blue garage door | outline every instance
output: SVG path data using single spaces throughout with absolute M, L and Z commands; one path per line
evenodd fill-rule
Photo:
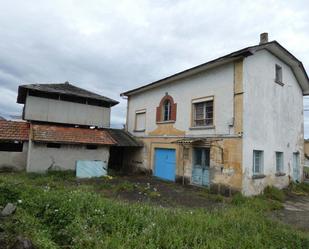
M 157 148 L 159 149 L 155 149 L 155 170 L 154 175 L 158 177 L 166 180 L 175 181 L 175 176 L 176 160 L 175 149 L 161 149 Z

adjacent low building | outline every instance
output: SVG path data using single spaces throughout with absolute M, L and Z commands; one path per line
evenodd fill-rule
M 110 108 L 118 103 L 118 102 L 109 98 L 84 90 L 66 82 L 58 84 L 39 84 L 23 85 L 19 87 L 17 101 L 19 103 L 24 104 L 23 117 L 25 121 L 19 122 L 0 120 L 0 169 L 25 170 L 28 172 L 45 172 L 49 170 L 75 170 L 78 163 L 86 161 L 88 166 L 95 165 L 99 162 L 107 167 L 109 163 L 111 147 L 115 147 L 117 151 L 139 146 L 141 145 L 124 130 L 118 130 L 110 129 Z M 116 159 L 111 161 L 119 163 Z M 120 157 L 115 154 L 115 158 Z
M 0 120 L 0 170 L 22 170 L 26 168 L 27 156 L 28 151 L 29 131 L 30 124 L 27 122 L 16 122 L 12 121 Z

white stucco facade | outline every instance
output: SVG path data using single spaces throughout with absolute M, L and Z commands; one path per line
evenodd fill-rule
M 247 57 L 244 61 L 244 108 L 243 123 L 244 127 L 243 140 L 243 194 L 257 194 L 261 192 L 266 185 L 274 185 L 281 188 L 287 186 L 289 182 L 289 178 L 293 178 L 293 153 L 299 152 L 300 158 L 300 180 L 302 176 L 303 154 L 303 124 L 304 120 L 303 113 L 303 96 L 302 91 L 290 67 L 266 50 L 262 50 L 257 52 L 252 56 Z M 264 155 L 263 173 L 267 177 L 260 179 L 252 179 L 253 169 L 253 150 L 262 150 Z M 276 161 L 275 152 L 283 152 L 283 161 L 284 165 L 283 170 L 284 176 L 276 176 Z M 283 86 L 275 82 L 275 68 L 276 64 L 282 66 L 283 82 Z
M 109 146 L 98 146 L 98 149 L 92 150 L 86 149 L 86 146 L 81 144 L 75 145 L 61 144 L 61 148 L 48 148 L 45 143 L 39 143 L 31 142 L 31 145 L 29 147 L 27 163 L 27 172 L 45 172 L 49 169 L 54 170 L 76 170 L 76 160 L 91 160 L 89 161 L 99 160 L 108 163 L 109 157 Z
M 157 128 L 156 119 L 156 109 L 162 98 L 167 94 L 173 97 L 175 103 L 177 103 L 177 115 L 174 127 L 179 130 L 184 131 L 186 135 L 195 136 L 205 136 L 221 134 L 228 135 L 233 133 L 233 128 L 230 126 L 233 122 L 233 89 L 234 67 L 233 62 L 225 65 L 215 68 L 181 80 L 175 81 L 129 97 L 127 121 L 127 127 L 129 132 L 138 137 L 142 137 L 146 135 Z M 213 96 L 214 98 L 214 127 L 209 129 L 191 129 L 192 107 L 192 99 Z M 142 110 L 146 109 L 146 127 L 145 132 L 135 132 L 135 119 L 136 111 Z
M 190 150 L 188 158 L 184 160 L 182 155 L 183 147 L 174 145 L 174 140 L 185 137 L 210 138 L 218 139 L 210 145 L 210 181 L 215 184 L 227 185 L 239 189 L 246 195 L 253 195 L 261 193 L 266 186 L 271 185 L 281 188 L 285 187 L 294 180 L 302 180 L 304 158 L 303 157 L 304 120 L 303 113 L 303 90 L 295 75 L 295 70 L 278 57 L 265 49 L 257 49 L 233 61 L 189 76 L 181 77 L 161 83 L 156 86 L 145 86 L 145 90 L 128 91 L 127 130 L 144 141 L 145 147 L 138 155 L 134 155 L 133 161 L 136 166 L 154 170 L 154 148 L 176 148 L 176 175 L 181 174 L 190 179 L 192 171 L 192 150 Z M 214 126 L 197 130 L 192 127 L 192 100 L 212 96 L 214 100 Z M 156 110 L 165 94 L 171 96 L 177 105 L 177 114 L 175 122 L 171 122 L 171 126 L 165 128 L 156 118 Z M 263 168 L 258 177 L 253 172 L 253 150 L 263 151 Z M 136 113 L 146 110 L 145 131 L 135 131 Z M 281 172 L 276 172 L 276 152 L 283 152 L 283 168 Z M 282 68 L 283 84 L 279 84 L 275 81 L 277 64 Z M 293 155 L 297 154 L 299 158 L 298 175 L 296 179 L 293 170 Z M 287 60 L 291 60 L 281 48 L 275 47 L 274 51 L 281 55 Z M 299 71 L 297 78 L 301 78 Z

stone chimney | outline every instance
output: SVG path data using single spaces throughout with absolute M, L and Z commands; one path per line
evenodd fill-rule
M 259 42 L 260 46 L 262 44 L 264 44 L 268 42 L 268 33 L 266 32 L 262 33 L 260 35 L 260 44 Z

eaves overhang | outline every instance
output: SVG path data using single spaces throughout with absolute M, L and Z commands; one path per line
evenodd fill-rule
M 305 95 L 309 95 L 309 78 L 303 65 L 301 61 L 300 61 L 292 54 L 286 49 L 276 41 L 271 41 L 273 42 L 268 43 L 257 48 L 256 47 L 256 51 L 263 49 L 265 49 L 274 55 L 285 63 L 290 67 L 294 74 L 296 79 L 298 82 L 302 90 L 304 96 Z

